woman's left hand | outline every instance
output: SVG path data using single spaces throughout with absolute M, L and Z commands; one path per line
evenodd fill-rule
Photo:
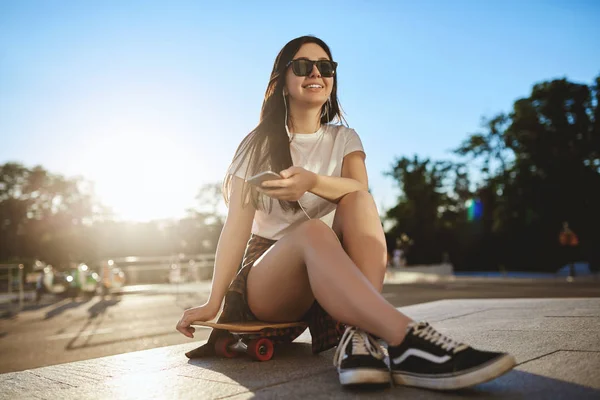
M 298 201 L 306 192 L 311 190 L 315 186 L 318 175 L 301 167 L 293 166 L 280 172 L 283 179 L 278 179 L 266 181 L 262 183 L 258 191 L 276 199 L 288 201 Z

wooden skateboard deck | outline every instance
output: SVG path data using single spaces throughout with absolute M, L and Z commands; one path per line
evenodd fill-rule
M 207 327 L 227 331 L 229 336 L 219 337 L 215 343 L 215 354 L 228 358 L 234 358 L 240 353 L 246 353 L 255 360 L 262 361 L 268 361 L 273 357 L 274 351 L 274 345 L 271 339 L 265 336 L 266 333 L 277 329 L 300 327 L 306 328 L 307 324 L 303 322 L 274 323 L 251 321 L 253 322 L 227 323 L 219 323 L 195 321 L 190 326 L 203 327 Z
M 201 322 L 193 322 L 191 326 L 202 326 L 229 331 L 229 332 L 241 334 L 248 333 L 259 333 L 259 332 L 271 329 L 280 329 L 298 327 L 307 327 L 306 323 L 302 322 L 271 323 L 251 321 L 253 322 L 227 323 Z

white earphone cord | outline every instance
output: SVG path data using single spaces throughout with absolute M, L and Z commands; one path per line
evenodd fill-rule
M 291 143 L 292 139 L 292 137 L 290 133 L 287 125 L 288 115 L 287 103 L 285 93 L 282 91 L 283 98 L 285 111 L 285 115 L 284 124 L 286 132 L 287 132 L 290 143 Z M 312 219 L 306 211 L 302 205 L 299 200 L 297 202 L 301 209 L 309 220 L 311 220 Z M 318 216 L 318 211 L 317 214 Z
M 306 216 L 309 220 L 312 219 L 308 214 L 304 208 L 298 200 L 298 203 L 300 207 Z

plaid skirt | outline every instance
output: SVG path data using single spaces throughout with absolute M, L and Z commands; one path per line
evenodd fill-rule
M 247 245 L 240 269 L 226 292 L 223 310 L 216 323 L 226 323 L 258 321 L 252 313 L 248 305 L 246 293 L 248 275 L 255 261 L 277 241 L 268 239 L 256 235 L 252 235 Z M 316 354 L 336 346 L 341 338 L 345 328 L 343 324 L 335 320 L 315 301 L 309 310 L 302 319 L 307 325 L 312 337 L 312 352 Z M 196 358 L 215 355 L 214 344 L 219 337 L 227 335 L 227 331 L 212 329 L 207 343 L 185 354 L 189 358 Z M 274 330 L 265 334 L 276 343 L 282 343 L 291 342 L 307 329 L 303 327 L 295 327 Z

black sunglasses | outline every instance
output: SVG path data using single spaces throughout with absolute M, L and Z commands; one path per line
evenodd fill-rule
M 312 72 L 314 64 L 316 65 L 322 77 L 333 77 L 335 73 L 338 63 L 330 60 L 320 60 L 314 61 L 306 59 L 296 59 L 290 61 L 286 66 L 286 68 L 292 65 L 293 73 L 297 76 L 309 76 Z

